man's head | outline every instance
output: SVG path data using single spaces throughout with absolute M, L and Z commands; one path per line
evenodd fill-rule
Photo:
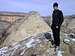
M 54 10 L 57 10 L 58 8 L 58 3 L 56 1 L 53 5 Z

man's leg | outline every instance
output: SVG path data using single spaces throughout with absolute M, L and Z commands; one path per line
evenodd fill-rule
M 55 27 L 52 27 L 53 36 L 54 40 L 54 44 L 56 47 L 56 42 L 55 39 L 56 41 L 55 35 L 56 37 L 56 32 L 55 34 L 56 30 Z
M 55 46 L 60 46 L 60 28 L 56 29 L 58 28 L 53 27 L 52 31 L 53 31 L 54 42 Z
M 56 30 L 56 46 L 60 46 L 60 28 L 59 28 L 57 29 Z

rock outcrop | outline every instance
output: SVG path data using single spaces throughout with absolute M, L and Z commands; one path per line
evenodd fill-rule
M 27 37 L 31 36 L 33 34 L 41 32 L 46 32 L 51 31 L 50 27 L 44 22 L 42 17 L 37 13 L 28 13 L 30 14 L 26 16 L 28 17 L 24 18 L 25 20 L 19 25 L 18 25 L 20 27 L 16 27 L 18 26 L 16 25 L 14 24 L 17 30 L 14 31 L 14 29 L 12 32 L 6 39 L 3 44 L 3 46 L 12 44 L 16 42 L 20 41 L 26 38 Z M 23 19 L 23 18 L 22 17 L 22 19 Z
M 50 42 L 45 38 L 44 32 L 40 33 L 39 33 L 31 36 L 26 39 L 25 39 L 13 44 L 14 45 L 9 45 L 0 49 L 0 56 L 34 56 L 32 55 L 41 56 L 50 56 L 52 51 L 49 50 L 50 46 Z M 51 33 L 50 32 L 50 34 L 51 34 Z

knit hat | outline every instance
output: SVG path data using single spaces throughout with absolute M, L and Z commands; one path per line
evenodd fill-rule
M 58 7 L 58 3 L 56 1 L 53 5 L 53 7 Z

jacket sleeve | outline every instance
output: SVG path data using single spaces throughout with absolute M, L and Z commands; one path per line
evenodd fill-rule
M 60 15 L 59 26 L 61 26 L 64 20 L 63 14 L 61 10 Z

